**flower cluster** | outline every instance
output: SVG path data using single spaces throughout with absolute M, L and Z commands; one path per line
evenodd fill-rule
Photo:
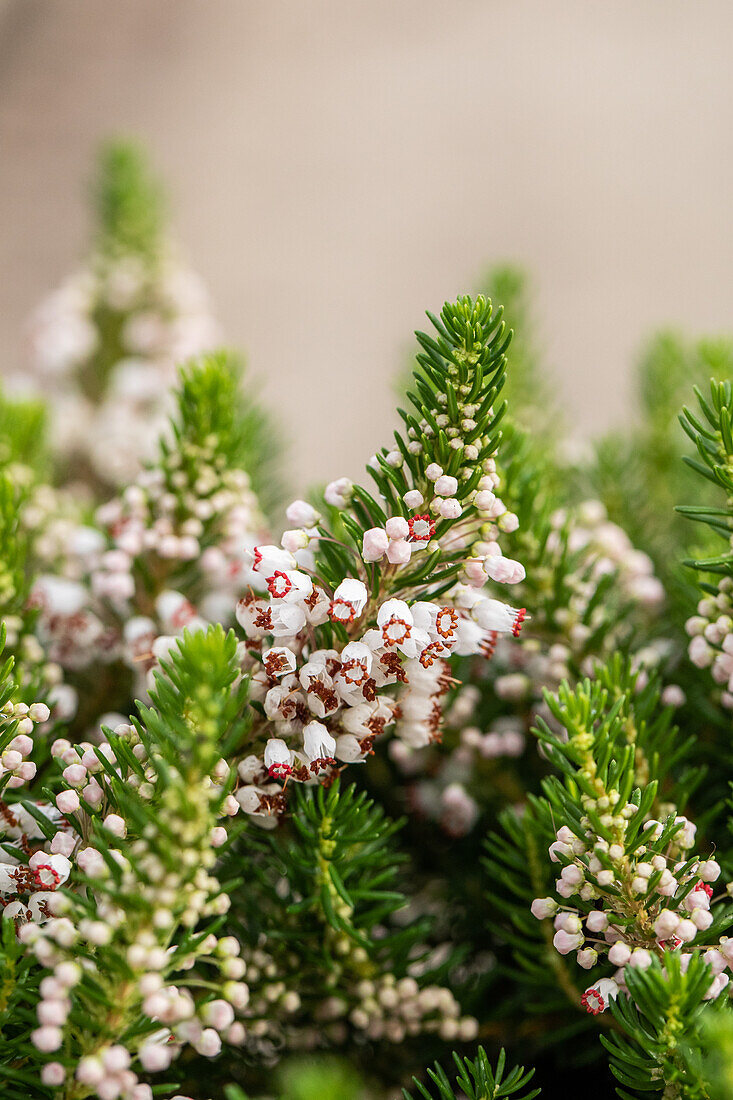
M 604 507 L 597 501 L 586 501 L 573 511 L 559 510 L 552 514 L 541 560 L 532 563 L 530 591 L 519 593 L 527 599 L 544 590 L 545 599 L 533 600 L 533 637 L 509 654 L 498 648 L 494 661 L 496 693 L 503 699 L 529 701 L 534 710 L 547 714 L 541 703 L 543 690 L 555 690 L 562 681 L 578 673 L 591 674 L 596 660 L 617 651 L 624 643 L 633 625 L 628 621 L 629 609 L 639 614 L 654 614 L 663 602 L 664 592 L 648 555 L 634 548 L 625 532 L 607 519 Z M 612 618 L 602 597 L 612 579 L 615 613 Z M 657 664 L 661 656 L 650 650 L 645 655 L 646 663 Z M 557 581 L 563 586 L 560 600 L 557 594 Z
M 664 974 L 669 952 L 679 952 L 677 966 L 684 975 L 695 956 L 702 956 L 711 973 L 702 999 L 716 999 L 730 982 L 725 970 L 733 960 L 733 953 L 714 931 L 713 887 L 722 872 L 716 858 L 695 856 L 696 825 L 663 798 L 662 790 L 669 764 L 667 760 L 674 733 L 664 715 L 655 714 L 660 694 L 654 683 L 639 688 L 636 674 L 621 671 L 617 663 L 599 671 L 596 683 L 588 681 L 573 690 L 562 688 L 555 699 L 548 698 L 555 720 L 565 733 L 564 742 L 544 723 L 537 731 L 550 760 L 565 771 L 567 782 L 548 789 L 553 801 L 552 815 L 565 818 L 549 846 L 549 859 L 559 867 L 554 896 L 534 897 L 530 911 L 540 921 L 553 920 L 553 947 L 561 956 L 573 953 L 579 966 L 589 970 L 606 961 L 616 966 L 615 973 L 590 986 L 581 997 L 582 1004 L 592 1015 L 604 1011 L 619 991 L 632 992 L 627 971 L 649 969 L 656 959 Z M 611 706 L 609 693 L 622 683 L 624 693 Z M 700 942 L 707 931 L 713 942 Z
M 146 1073 L 165 1071 L 186 1043 L 208 1059 L 220 1051 L 222 1039 L 242 1044 L 246 1032 L 234 1016 L 248 1004 L 249 992 L 237 940 L 206 931 L 207 923 L 225 913 L 230 903 L 215 874 L 216 849 L 227 839 L 220 821 L 229 808 L 223 782 L 230 770 L 217 756 L 217 739 L 228 725 L 240 723 L 247 688 L 239 679 L 234 638 L 219 629 L 186 636 L 152 690 L 153 704 L 134 725 L 118 727 L 101 746 L 54 744 L 54 753 L 65 765 L 55 807 L 37 807 L 30 821 L 10 807 L 5 815 L 6 831 L 28 863 L 17 871 L 18 891 L 35 889 L 29 898 L 6 906 L 4 916 L 15 918 L 20 939 L 49 973 L 41 980 L 32 1042 L 39 1052 L 58 1056 L 43 1067 L 43 1082 L 59 1086 L 71 1079 L 101 1100 L 146 1100 L 153 1094 L 132 1066 L 135 1058 Z M 61 895 L 56 890 L 71 875 L 86 891 Z M 66 1029 L 75 1008 L 87 1014 L 83 1031 Z M 160 736 L 168 723 L 175 723 L 179 737 L 175 747 Z M 196 997 L 204 973 L 218 997 Z M 136 1021 L 130 1041 L 120 1041 L 131 1021 Z M 69 1063 L 69 1043 L 77 1048 L 76 1059 Z
M 445 715 L 447 735 L 439 752 L 417 754 L 392 746 L 392 755 L 404 775 L 416 779 L 410 789 L 414 809 L 440 822 L 451 835 L 463 835 L 478 823 L 487 793 L 493 797 L 493 787 L 485 783 L 487 767 L 502 758 L 510 762 L 523 754 L 532 724 L 538 715 L 551 722 L 553 718 L 542 697 L 545 690 L 555 691 L 562 682 L 581 674 L 592 674 L 595 662 L 626 646 L 639 626 L 646 627 L 645 636 L 658 616 L 664 594 L 647 555 L 634 549 L 624 531 L 608 520 L 601 504 L 588 500 L 576 508 L 553 511 L 544 531 L 533 526 L 526 537 L 513 521 L 507 532 L 513 553 L 521 554 L 530 571 L 527 579 L 512 558 L 498 556 L 485 558 L 483 582 L 489 577 L 515 584 L 519 600 L 532 608 L 532 624 L 515 645 L 499 634 L 482 655 L 492 658 L 471 671 L 469 683 L 452 693 Z M 641 669 L 638 685 L 665 657 L 665 642 L 651 641 L 634 652 L 634 664 Z M 506 497 L 518 496 L 516 507 L 523 514 L 529 506 L 512 482 L 514 462 L 509 457 Z M 503 512 L 489 538 L 498 538 L 502 520 L 509 513 Z M 477 583 L 481 578 L 473 562 L 469 567 Z M 671 685 L 666 698 L 680 700 Z M 472 549 L 493 550 L 494 541 Z M 502 482 L 495 474 L 495 489 Z
M 250 649 L 261 657 L 261 667 L 254 673 L 252 689 L 278 736 L 268 738 L 264 749 L 263 764 L 268 776 L 303 781 L 342 762 L 363 761 L 372 750 L 374 739 L 396 722 L 396 735 L 410 745 L 421 747 L 439 737 L 442 713 L 440 701 L 451 682 L 446 657 L 480 652 L 497 632 L 517 632 L 524 614 L 474 589 L 455 592 L 455 602 L 441 604 L 425 600 L 410 602 L 393 595 L 379 603 L 372 600 L 364 580 L 347 576 L 331 592 L 313 581 L 306 564 L 289 551 L 275 546 L 257 546 L 250 563 L 260 589 L 265 588 L 267 599 L 253 591 L 237 603 L 237 618 L 246 635 Z M 249 812 L 268 813 L 269 804 L 263 790 L 252 784 L 241 788 L 236 797 Z M 333 642 L 329 649 L 318 645 L 319 630 Z M 396 698 L 389 689 L 399 684 L 406 685 Z M 399 590 L 399 572 L 391 584 Z M 373 560 L 365 549 L 365 561 Z
M 141 472 L 131 485 L 97 509 L 95 524 L 83 524 L 69 515 L 47 525 L 36 545 L 38 555 L 46 553 L 45 570 L 35 580 L 30 598 L 38 613 L 36 632 L 45 652 L 66 672 L 68 681 L 75 682 L 80 672 L 107 665 L 117 667 L 118 696 L 106 695 L 92 711 L 87 700 L 83 719 L 92 727 L 107 710 L 126 711 L 131 697 L 143 695 L 152 682 L 152 670 L 183 630 L 201 628 L 211 622 L 233 622 L 233 605 L 251 581 L 244 554 L 265 525 L 247 473 L 239 464 L 238 443 L 222 430 L 214 437 L 208 429 L 210 422 L 236 413 L 237 369 L 225 355 L 193 363 L 182 375 L 177 414 L 172 423 L 173 444 L 163 442 L 158 462 Z M 53 697 L 59 713 L 69 713 L 62 696 L 71 686 L 63 684 Z
M 280 840 L 279 831 L 259 833 L 268 860 L 246 865 L 256 872 L 243 894 L 258 914 L 259 938 L 243 949 L 251 995 L 244 1017 L 249 1051 L 266 1058 L 278 1044 L 310 1049 L 329 1044 L 341 1046 L 352 1040 L 399 1043 L 418 1035 L 439 1035 L 446 1039 L 471 1038 L 476 1034 L 477 1020 L 462 1013 L 454 992 L 435 981 L 435 966 L 445 962 L 445 944 L 426 954 L 422 941 L 421 922 L 407 912 L 396 871 L 400 858 L 390 838 L 397 828 L 372 801 L 335 781 L 330 787 L 298 787 L 290 805 L 298 823 L 297 835 Z M 241 938 L 253 940 L 251 929 L 242 926 Z
M 203 285 L 197 276 L 180 262 L 162 235 L 157 191 L 135 149 L 116 145 L 105 152 L 100 168 L 98 226 L 96 248 L 84 267 L 69 278 L 36 309 L 29 326 L 30 361 L 16 382 L 52 397 L 53 441 L 72 472 L 87 468 L 102 484 L 124 484 L 138 473 L 141 463 L 153 456 L 156 439 L 169 415 L 170 390 L 178 363 L 212 348 L 220 339 Z
M 681 950 L 682 967 L 689 965 L 693 950 L 702 952 L 714 975 L 705 999 L 718 997 L 730 980 L 724 970 L 733 963 L 733 944 L 725 939 L 711 946 L 694 943 L 700 933 L 708 930 L 714 921 L 709 905 L 714 892 L 709 884 L 719 879 L 720 865 L 712 858 L 701 860 L 688 854 L 694 843 L 695 826 L 680 815 L 667 827 L 656 821 L 646 821 L 643 834 L 651 843 L 636 846 L 632 854 L 626 854 L 626 826 L 638 810 L 631 803 L 604 815 L 604 798 L 591 808 L 611 822 L 616 833 L 613 844 L 594 834 L 592 828 L 578 837 L 567 825 L 560 828 L 549 850 L 551 860 L 563 864 L 554 888 L 562 899 L 577 897 L 584 903 L 602 902 L 602 907 L 574 908 L 548 897 L 533 900 L 532 913 L 539 919 L 553 918 L 555 932 L 553 943 L 560 955 L 575 952 L 578 965 L 589 970 L 605 958 L 618 968 L 611 980 L 619 990 L 625 988 L 625 967 L 649 968 L 655 955 L 663 960 L 665 950 Z M 597 1013 L 607 1007 L 609 996 L 602 996 L 591 986 L 582 999 L 589 1012 Z
M 729 861 L 719 839 L 721 773 L 706 791 L 671 720 L 686 696 L 656 669 L 677 656 L 653 563 L 599 505 L 571 487 L 567 466 L 549 472 L 513 423 L 500 435 L 508 331 L 487 299 L 446 304 L 421 346 L 403 429 L 368 461 L 369 488 L 340 476 L 319 497 L 291 502 L 279 541 L 259 504 L 264 451 L 232 355 L 211 354 L 183 368 L 157 452 L 145 464 L 132 434 L 118 457 L 116 435 L 76 442 L 54 490 L 27 476 L 22 494 L 0 475 L 0 609 L 10 653 L 0 680 L 0 1080 L 16 1100 L 30 1082 L 62 1100 L 145 1100 L 172 1091 L 154 1075 L 172 1073 L 190 1095 L 236 1093 L 232 1079 L 272 1091 L 269 1068 L 287 1051 L 339 1048 L 403 1085 L 412 1043 L 471 1042 L 481 1031 L 513 1039 L 514 1010 L 494 1012 L 495 990 L 531 991 L 538 1011 L 528 1038 L 551 1033 L 562 1011 L 578 1013 L 579 1036 L 612 1004 L 617 1030 L 655 1060 L 649 1080 L 684 1081 L 677 1027 L 710 1000 L 727 1012 L 733 941 L 725 937 L 733 885 L 713 895 Z M 200 326 L 169 287 L 178 281 L 143 209 L 116 201 L 90 271 L 63 292 L 36 332 L 36 352 L 66 395 L 82 396 L 101 432 L 118 384 L 151 382 Z M 694 662 L 711 667 L 729 705 L 730 576 L 721 577 L 689 624 Z M 478 1096 L 495 1089 L 484 1062 L 472 1066 Z M 498 824 L 479 860 L 478 833 L 493 815 Z M 720 421 L 719 440 L 733 444 L 733 417 Z M 406 808 L 405 858 L 393 839 Z M 342 775 L 350 764 L 363 765 L 353 786 Z M 68 485 L 70 475 L 87 478 L 88 492 Z M 540 752 L 524 752 L 534 724 Z M 626 1054 L 609 1043 L 615 1069 Z
M 725 577 L 718 582 L 717 595 L 707 594 L 698 603 L 697 614 L 687 619 L 686 628 L 689 638 L 689 658 L 697 668 L 710 668 L 713 679 L 720 688 L 720 702 L 728 710 L 733 709 L 733 601 L 731 597 L 733 590 L 733 578 Z

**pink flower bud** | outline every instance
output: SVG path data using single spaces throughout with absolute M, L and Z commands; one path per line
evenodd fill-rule
M 234 1010 L 229 1002 L 222 999 L 218 999 L 209 1002 L 202 1007 L 201 1014 L 202 1021 L 220 1033 L 227 1029 L 234 1021 Z
M 33 748 L 33 741 L 29 736 L 21 734 L 14 737 L 8 746 L 9 749 L 19 752 L 24 757 L 29 755 Z
M 43 1068 L 41 1072 L 41 1079 L 43 1084 L 50 1087 L 58 1087 L 64 1083 L 66 1070 L 60 1062 L 49 1062 Z
M 31 1039 L 34 1045 L 39 1051 L 46 1052 L 51 1052 L 59 1049 L 62 1043 L 63 1039 L 62 1031 L 58 1027 L 50 1026 L 43 1026 L 31 1032 Z
M 19 751 L 11 749 L 6 749 L 2 754 L 1 760 L 3 767 L 9 771 L 14 771 L 20 766 L 23 761 L 23 756 Z
M 577 952 L 576 956 L 576 960 L 580 966 L 586 969 L 591 969 L 596 963 L 598 959 L 598 953 L 595 949 L 588 947 Z
M 691 919 L 682 919 L 679 923 L 676 929 L 675 933 L 676 937 L 684 942 L 690 942 L 697 936 L 698 929 Z
M 390 541 L 387 551 L 387 559 L 392 564 L 406 564 L 410 561 L 412 548 L 410 543 L 402 539 Z
M 556 949 L 560 954 L 565 955 L 581 947 L 584 941 L 583 935 L 579 933 L 575 934 L 570 934 L 560 929 L 553 938 L 553 943 Z
M 657 917 L 654 923 L 654 931 L 659 940 L 665 940 L 676 934 L 680 919 L 676 913 L 668 909 L 663 909 Z
M 104 1068 L 100 1059 L 96 1056 L 85 1056 L 80 1059 L 76 1072 L 76 1077 L 79 1082 L 93 1088 L 97 1086 L 106 1076 Z
M 683 705 L 686 700 L 686 696 L 682 688 L 675 684 L 671 684 L 664 688 L 661 697 L 661 701 L 664 706 L 671 706 L 677 708 Z
M 458 500 L 454 498 L 449 498 L 442 501 L 439 508 L 440 514 L 444 519 L 454 520 L 460 517 L 462 513 L 462 508 Z
M 534 899 L 531 905 L 531 911 L 534 917 L 539 920 L 551 918 L 557 913 L 558 905 L 553 899 L 549 897 Z
M 346 506 L 352 496 L 353 484 L 351 480 L 345 477 L 341 477 L 329 483 L 324 492 L 324 498 L 329 505 L 342 509 Z
M 174 1049 L 172 1046 L 161 1042 L 151 1042 L 146 1043 L 140 1048 L 138 1056 L 143 1067 L 147 1072 L 153 1073 L 160 1072 L 167 1069 L 170 1065 Z
M 249 988 L 246 983 L 235 981 L 227 981 L 223 987 L 222 991 L 226 999 L 235 1009 L 240 1010 L 246 1007 L 249 1002 L 250 994 Z
M 435 492 L 444 497 L 454 497 L 458 489 L 458 482 L 456 478 L 450 475 L 443 475 L 435 481 Z
M 494 493 L 486 488 L 476 493 L 473 502 L 480 513 L 486 514 L 493 505 L 496 498 Z
M 68 1015 L 68 1010 L 67 1005 L 61 1000 L 41 1000 L 38 1005 L 37 1012 L 39 1023 L 46 1026 L 61 1027 L 65 1022 Z
M 197 1040 L 192 1043 L 198 1053 L 205 1057 L 215 1057 L 221 1051 L 221 1039 L 218 1033 L 212 1028 L 205 1028 Z
M 104 819 L 104 827 L 115 836 L 121 838 L 126 837 L 126 824 L 123 818 L 119 815 L 110 812 Z
M 631 956 L 631 951 L 627 944 L 619 941 L 613 944 L 609 951 L 609 961 L 616 966 L 625 966 L 628 962 Z
M 100 807 L 104 797 L 104 792 L 98 783 L 94 779 L 82 789 L 81 794 L 85 800 L 94 810 Z
M 589 913 L 586 922 L 586 927 L 590 932 L 597 933 L 604 931 L 608 926 L 609 922 L 606 913 L 599 910 L 595 910 Z
M 76 840 L 76 836 L 70 833 L 58 832 L 54 836 L 50 846 L 51 853 L 60 854 L 66 857 L 70 856 L 75 846 Z
M 92 847 L 81 848 L 76 857 L 78 867 L 87 874 L 93 877 L 97 877 L 103 874 L 106 868 L 104 859 L 99 851 Z
M 464 571 L 469 582 L 472 586 L 480 588 L 484 586 L 486 580 L 486 576 L 481 561 L 469 560 L 464 567 Z
M 721 868 L 717 862 L 713 860 L 709 860 L 700 864 L 698 871 L 701 878 L 704 882 L 713 882 L 717 880 L 721 872 Z
M 74 791 L 62 791 L 56 798 L 56 804 L 61 813 L 66 814 L 75 812 L 79 809 L 80 803 L 78 794 Z
M 705 953 L 704 958 L 705 962 L 710 966 L 714 976 L 722 972 L 728 965 L 727 961 L 720 951 L 710 947 Z
M 390 539 L 397 540 L 406 539 L 410 532 L 407 520 L 402 517 L 393 517 L 387 520 L 385 528 L 386 532 Z
M 63 777 L 70 786 L 80 788 L 87 782 L 87 769 L 80 763 L 78 764 L 73 764 L 65 768 L 63 772 Z
M 489 578 L 500 583 L 515 584 L 524 580 L 526 573 L 524 568 L 518 561 L 501 556 L 489 555 L 484 559 L 483 568 Z
M 120 1073 L 128 1068 L 131 1060 L 130 1055 L 126 1048 L 119 1044 L 115 1044 L 107 1049 L 102 1055 L 102 1060 L 105 1068 L 111 1073 Z
M 517 530 L 519 526 L 519 519 L 517 515 L 512 512 L 507 511 L 498 517 L 498 526 L 501 531 L 507 533 L 511 533 Z
M 708 910 L 700 908 L 695 908 L 690 915 L 691 920 L 699 931 L 707 930 L 713 922 L 713 916 Z
M 302 529 L 292 529 L 284 532 L 281 539 L 281 543 L 284 549 L 292 553 L 307 547 L 310 541 L 308 534 Z
M 292 502 L 286 510 L 286 516 L 289 522 L 298 527 L 311 527 L 317 524 L 321 517 L 315 508 L 307 502 L 299 499 Z
M 372 562 L 381 560 L 387 551 L 389 544 L 389 538 L 385 530 L 381 528 L 373 528 L 364 532 L 363 541 L 362 557 L 365 562 Z

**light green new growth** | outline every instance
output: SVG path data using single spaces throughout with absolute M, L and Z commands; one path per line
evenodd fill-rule
M 413 1078 L 419 1096 L 426 1100 L 459 1100 L 464 1097 L 468 1100 L 498 1100 L 515 1095 L 517 1100 L 531 1100 L 542 1092 L 539 1088 L 524 1093 L 525 1087 L 534 1075 L 534 1070 L 525 1071 L 523 1067 L 513 1067 L 505 1076 L 506 1062 L 504 1050 L 500 1051 L 495 1068 L 491 1065 L 484 1049 L 480 1046 L 474 1061 L 454 1053 L 453 1057 L 458 1073 L 453 1086 L 442 1067 L 437 1062 L 434 1069 L 428 1069 L 427 1074 L 434 1088 L 429 1088 Z M 403 1090 L 404 1100 L 414 1100 L 413 1095 Z
M 156 264 L 158 258 L 164 224 L 164 207 L 162 189 L 151 173 L 143 150 L 133 142 L 121 140 L 107 143 L 100 152 L 97 176 L 93 186 L 93 197 L 97 218 L 97 248 L 110 259 L 122 256 L 136 256 L 148 263 Z

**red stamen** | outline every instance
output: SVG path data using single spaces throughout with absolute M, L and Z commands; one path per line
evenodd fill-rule
M 329 610 L 329 617 L 334 621 L 344 624 L 352 623 L 356 616 L 356 610 L 351 602 L 340 598 L 331 602 Z M 349 609 L 348 617 L 336 614 L 337 606 L 345 609 Z
M 436 631 L 444 638 L 450 638 L 453 634 L 458 621 L 458 614 L 453 608 L 445 607 L 440 609 L 439 613 L 436 619 Z M 440 623 L 447 615 L 450 620 L 450 625 L 445 629 Z
M 33 878 L 36 885 L 48 889 L 55 889 L 60 884 L 61 880 L 60 874 L 50 865 L 40 864 L 33 872 Z M 53 885 L 44 883 L 40 873 L 44 870 L 50 872 L 54 880 Z
M 409 534 L 407 538 L 408 543 L 416 541 L 427 542 L 434 536 L 436 527 L 435 523 L 428 514 L 412 516 L 408 521 Z M 427 526 L 427 532 L 423 534 L 416 534 L 414 529 L 417 522 L 424 522 Z
M 290 765 L 282 763 L 275 763 L 268 768 L 268 774 L 270 778 L 284 778 L 292 774 L 292 768 Z
M 284 598 L 292 589 L 293 585 L 290 579 L 284 571 L 275 571 L 272 576 L 268 578 L 267 583 L 268 590 L 274 599 Z M 282 590 L 277 589 L 282 588 Z
M 606 1006 L 603 998 L 598 990 L 594 988 L 587 991 L 581 996 L 581 1003 L 590 1014 L 597 1015 L 604 1011 Z M 590 1002 L 591 996 L 596 999 L 597 1003 L 594 1008 Z
M 411 627 L 403 620 L 393 615 L 388 622 L 382 627 L 382 634 L 385 645 L 392 646 L 401 644 L 411 637 Z M 390 628 L 398 625 L 402 626 L 403 630 L 402 635 L 394 638 L 388 635 Z

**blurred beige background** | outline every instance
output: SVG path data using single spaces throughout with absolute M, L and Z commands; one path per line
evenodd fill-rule
M 733 226 L 729 207 L 733 164 L 733 7 L 728 0 L 624 0 L 602 4 L 568 0 L 123 0 L 0 0 L 0 361 L 7 367 L 21 355 L 21 330 L 29 308 L 73 266 L 86 244 L 85 187 L 97 140 L 113 133 L 140 135 L 171 190 L 177 235 L 205 280 L 231 342 L 241 345 L 291 438 L 295 487 L 342 473 L 354 474 L 393 424 L 391 381 L 425 309 L 473 286 L 488 263 L 508 257 L 527 265 L 535 281 L 540 332 L 578 433 L 586 436 L 630 415 L 630 372 L 635 352 L 651 329 L 669 323 L 697 332 L 732 330 Z

